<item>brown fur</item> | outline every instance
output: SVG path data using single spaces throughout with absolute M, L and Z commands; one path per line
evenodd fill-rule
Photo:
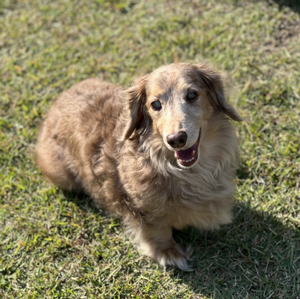
M 61 95 L 53 105 L 39 132 L 36 154 L 36 161 L 45 176 L 53 183 L 62 189 L 88 192 L 97 205 L 121 216 L 136 242 L 145 254 L 154 258 L 162 265 L 175 265 L 184 270 L 188 270 L 189 250 L 185 251 L 172 239 L 172 228 L 182 229 L 190 225 L 200 229 L 213 229 L 230 222 L 235 188 L 233 181 L 235 170 L 237 166 L 238 146 L 236 134 L 227 116 L 238 121 L 242 120 L 238 114 L 225 100 L 222 83 L 219 75 L 204 65 L 188 64 L 180 63 L 162 67 L 148 75 L 139 79 L 127 90 L 96 79 L 88 79 L 75 85 Z M 180 167 L 174 156 L 174 150 L 166 143 L 166 136 L 183 129 L 188 133 L 186 149 L 195 143 L 199 135 L 199 128 L 201 133 L 198 161 L 191 167 Z M 191 88 L 197 91 L 197 99 L 191 103 L 185 100 L 186 94 Z M 160 111 L 153 110 L 150 103 L 155 100 L 159 100 L 163 106 Z

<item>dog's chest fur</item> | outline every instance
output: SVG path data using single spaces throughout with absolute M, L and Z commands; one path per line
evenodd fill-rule
M 204 145 L 202 146 L 203 156 L 194 168 L 185 170 L 181 170 L 177 167 L 166 162 L 162 165 L 158 165 L 155 160 L 160 158 L 154 155 L 150 160 L 148 152 L 138 152 L 129 141 L 122 148 L 118 159 L 119 163 L 117 168 L 120 182 L 121 190 L 119 188 L 120 196 L 125 195 L 129 200 L 128 204 L 134 209 L 142 214 L 145 219 L 161 218 L 168 219 L 170 226 L 180 229 L 190 225 L 201 228 L 210 229 L 216 228 L 222 223 L 226 223 L 230 222 L 230 211 L 232 204 L 232 194 L 234 190 L 234 185 L 232 182 L 232 177 L 235 166 L 233 162 L 235 157 L 233 156 L 226 160 L 226 155 L 231 155 L 223 150 L 223 157 L 224 161 L 219 160 L 211 148 L 208 152 Z M 163 168 L 166 171 L 160 171 L 159 167 Z M 223 219 L 220 219 L 220 214 L 222 214 Z M 214 151 L 219 152 L 217 148 Z

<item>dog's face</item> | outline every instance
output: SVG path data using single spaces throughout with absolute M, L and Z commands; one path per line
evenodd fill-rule
M 144 121 L 144 124 L 151 125 L 153 134 L 161 136 L 164 145 L 169 151 L 173 152 L 178 164 L 182 168 L 189 168 L 196 164 L 199 158 L 199 145 L 201 141 L 201 134 L 206 128 L 208 121 L 216 111 L 222 111 L 233 119 L 238 121 L 242 120 L 237 112 L 230 106 L 226 102 L 223 90 L 223 86 L 219 75 L 204 65 L 182 64 L 174 64 L 162 67 L 150 74 L 138 80 L 134 86 L 127 90 L 129 97 L 129 105 L 131 113 L 131 123 L 126 133 L 125 138 L 129 138 L 133 131 L 145 119 L 150 118 L 151 122 Z

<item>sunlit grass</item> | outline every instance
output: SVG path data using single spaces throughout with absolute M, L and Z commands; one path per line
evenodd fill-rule
M 299 186 L 300 164 L 300 50 L 300 23 L 297 5 L 293 8 L 281 7 L 270 1 L 127 1 L 112 1 L 98 0 L 88 1 L 60 0 L 5 1 L 0 2 L 0 218 L 0 297 L 7 298 L 291 298 L 299 298 L 300 290 L 300 193 Z M 228 84 L 232 100 L 244 118 L 244 122 L 237 125 L 241 142 L 241 164 L 237 174 L 238 200 L 233 224 L 223 227 L 220 231 L 207 233 L 190 230 L 175 233 L 175 237 L 183 246 L 192 243 L 194 271 L 186 274 L 174 268 L 163 269 L 154 262 L 140 255 L 125 234 L 119 221 L 96 209 L 87 197 L 62 192 L 46 183 L 34 165 L 33 154 L 38 126 L 51 104 L 61 91 L 84 78 L 96 76 L 120 85 L 128 86 L 133 79 L 167 63 L 181 62 L 207 62 L 222 72 Z

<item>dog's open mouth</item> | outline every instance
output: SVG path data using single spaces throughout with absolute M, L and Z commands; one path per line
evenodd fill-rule
M 183 150 L 175 151 L 175 154 L 174 155 L 177 160 L 179 163 L 181 165 L 185 167 L 189 167 L 193 165 L 198 159 L 198 146 L 200 141 L 201 135 L 201 127 L 200 130 L 198 139 L 195 144 L 191 147 L 185 150 Z

